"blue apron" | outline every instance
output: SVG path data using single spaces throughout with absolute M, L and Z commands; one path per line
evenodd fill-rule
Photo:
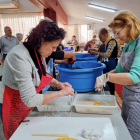
M 103 71 L 104 74 L 110 72 L 110 71 L 115 69 L 117 64 L 117 60 L 114 58 L 110 57 L 109 56 L 108 61 L 104 61 L 101 56 L 100 59 L 101 57 L 101 62 L 105 64 L 106 66 L 106 67 Z M 105 45 L 101 45 L 100 48 L 100 52 L 105 53 Z
M 140 140 L 140 83 L 132 85 L 127 85 L 123 86 L 122 99 L 123 97 L 122 112 L 122 117 L 131 135 L 134 140 Z M 139 37 L 136 42 L 135 48 L 134 48 L 133 52 L 127 52 L 129 45 L 127 46 L 126 51 L 122 54 L 121 65 L 122 69 L 127 73 L 129 73 L 135 57 L 135 49 L 138 43 L 139 39 Z

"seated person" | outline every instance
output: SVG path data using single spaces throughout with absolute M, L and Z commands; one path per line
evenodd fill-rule
M 68 45 L 73 46 L 74 46 L 74 49 L 77 50 L 78 42 L 75 35 L 73 35 L 72 38 L 72 43 Z
M 94 49 L 94 48 L 96 45 L 97 39 L 96 38 L 92 38 L 92 40 L 88 41 L 85 46 L 84 50 L 87 51 L 90 49 Z M 94 37 L 94 36 L 93 35 L 93 37 Z

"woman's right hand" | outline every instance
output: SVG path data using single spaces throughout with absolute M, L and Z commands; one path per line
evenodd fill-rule
M 94 49 L 89 49 L 88 52 L 89 53 L 93 51 L 97 51 Z
M 62 89 L 62 90 L 48 94 L 43 94 L 43 100 L 42 105 L 48 104 L 49 103 L 58 98 L 63 96 L 70 95 L 74 96 L 74 89 L 71 87 L 66 87 Z
M 59 91 L 62 97 L 63 96 L 70 95 L 74 96 L 74 89 L 71 87 L 67 87 L 63 88 L 63 89 Z

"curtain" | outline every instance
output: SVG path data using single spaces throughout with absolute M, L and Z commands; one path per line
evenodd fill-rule
M 24 36 L 23 41 L 27 36 L 28 35 L 29 35 L 30 30 L 36 26 L 39 22 L 41 18 L 42 18 L 41 13 L 19 13 L 17 14 L 3 14 L 2 13 L 0 22 L 1 24 L 0 29 L 1 27 L 0 32 L 1 36 L 5 34 L 4 31 L 4 27 L 7 26 L 11 27 L 12 31 L 12 33 L 15 37 L 16 33 L 22 33 Z

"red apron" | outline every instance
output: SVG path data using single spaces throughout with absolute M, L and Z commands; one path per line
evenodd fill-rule
M 9 140 L 12 135 L 18 127 L 23 120 L 29 115 L 31 109 L 33 109 L 33 107 L 27 107 L 23 102 L 21 99 L 20 94 L 21 93 L 17 90 L 12 89 L 7 86 L 5 86 L 3 101 L 2 113 L 3 129 L 6 139 Z M 46 76 L 44 76 L 42 71 L 41 66 L 36 52 L 35 50 L 36 57 L 40 68 L 42 73 L 41 82 L 40 80 L 40 85 L 36 88 L 36 92 L 38 93 L 43 89 L 50 83 L 53 78 L 52 75 L 51 75 L 46 72 Z M 44 63 L 43 59 L 42 58 L 43 64 L 45 67 Z

